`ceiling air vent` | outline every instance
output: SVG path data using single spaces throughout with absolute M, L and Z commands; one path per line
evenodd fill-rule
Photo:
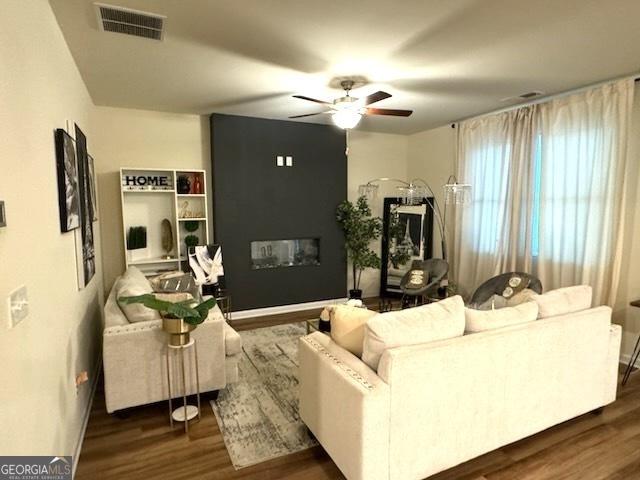
M 529 92 L 519 95 L 518 98 L 525 99 L 529 99 L 537 97 L 543 95 L 543 92 L 539 91 L 531 91 L 533 92 Z
M 98 19 L 99 26 L 102 31 L 106 31 L 130 35 L 156 40 L 163 40 L 164 32 L 165 16 L 143 12 L 126 8 L 98 3 L 94 3 Z

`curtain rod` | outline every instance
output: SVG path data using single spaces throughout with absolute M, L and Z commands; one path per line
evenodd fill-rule
M 634 82 L 640 82 L 640 74 L 636 73 L 631 75 L 626 75 L 587 85 L 573 89 L 537 98 L 528 102 L 521 103 L 498 109 L 477 115 L 462 118 L 448 123 L 449 124 L 458 124 L 465 121 L 490 115 L 501 113 L 519 108 L 541 103 L 565 96 L 571 95 L 577 93 L 628 78 L 633 78 Z

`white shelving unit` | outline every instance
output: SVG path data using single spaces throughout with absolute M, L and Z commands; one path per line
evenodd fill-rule
M 209 244 L 208 197 L 205 171 L 194 169 L 183 170 L 154 168 L 150 169 L 132 168 L 120 168 L 120 177 L 124 250 L 126 266 L 135 265 L 149 276 L 164 271 L 181 269 L 180 263 L 188 257 L 184 238 L 189 235 L 197 235 L 200 245 Z M 130 227 L 143 226 L 147 228 L 147 248 L 128 252 L 127 247 L 127 235 Z M 161 241 L 161 224 L 164 219 L 168 219 L 171 224 L 174 238 L 174 246 L 170 254 L 172 258 L 163 258 L 166 254 Z M 178 179 L 181 175 L 189 178 L 193 190 L 195 177 L 199 179 L 202 193 L 178 193 Z M 194 225 L 186 222 L 197 222 L 197 229 L 191 232 L 186 229 Z

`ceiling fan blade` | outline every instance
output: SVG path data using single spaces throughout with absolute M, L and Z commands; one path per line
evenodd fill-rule
M 396 116 L 407 117 L 409 116 L 414 112 L 411 110 L 389 109 L 373 108 L 366 108 L 365 111 L 366 114 L 377 115 L 383 115 Z
M 305 96 L 301 95 L 293 95 L 294 98 L 296 98 L 314 102 L 317 103 L 329 105 L 333 104 L 332 103 L 320 100 Z
M 391 97 L 392 95 L 386 92 L 382 91 L 378 91 L 374 93 L 363 98 L 364 104 L 366 106 L 385 99 Z
M 306 117 L 323 114 L 329 112 L 324 111 L 323 112 L 319 112 L 308 114 L 298 115 L 292 116 L 287 117 L 291 119 Z

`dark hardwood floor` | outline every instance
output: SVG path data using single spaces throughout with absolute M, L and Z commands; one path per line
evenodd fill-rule
M 106 413 L 103 390 L 99 388 L 93 404 L 75 479 L 127 480 L 132 479 L 296 479 L 315 480 L 344 478 L 325 452 L 318 447 L 236 471 L 231 463 L 213 413 L 204 400 L 202 421 L 192 424 L 188 436 L 179 427 L 172 431 L 168 424 L 167 404 L 163 402 L 128 410 L 126 418 L 119 418 Z M 626 480 L 640 479 L 640 372 L 633 374 L 626 387 L 618 389 L 618 400 L 607 407 L 601 415 L 587 414 L 433 476 L 431 480 L 595 480 L 605 479 Z M 313 311 L 258 319 L 237 320 L 233 327 L 243 330 L 313 318 L 318 312 Z

